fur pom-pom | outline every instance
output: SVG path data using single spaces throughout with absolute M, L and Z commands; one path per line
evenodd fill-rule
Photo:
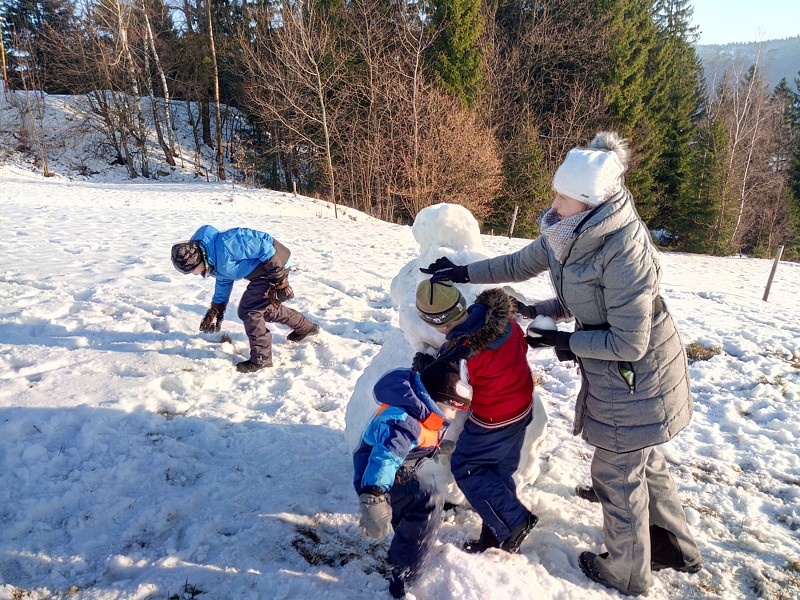
M 597 133 L 590 143 L 588 147 L 594 149 L 613 151 L 617 156 L 621 163 L 627 168 L 629 164 L 629 145 L 627 139 L 623 138 L 615 132 L 609 131 L 603 131 Z

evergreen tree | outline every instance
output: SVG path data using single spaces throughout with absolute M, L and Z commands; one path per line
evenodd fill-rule
M 786 257 L 797 259 L 800 255 L 800 76 L 794 80 L 796 91 L 792 90 L 785 79 L 782 79 L 774 91 L 775 98 L 783 107 L 783 124 L 780 145 L 776 153 L 776 170 L 784 172 L 788 180 L 787 192 L 790 226 L 784 241 L 786 248 Z
M 790 183 L 795 200 L 800 204 L 800 75 L 794 79 L 795 91 L 787 90 L 787 97 L 789 101 L 786 118 L 787 118 L 788 135 L 791 140 L 791 157 L 789 163 Z
M 631 140 L 634 148 L 634 165 L 626 179 L 641 215 L 647 222 L 658 213 L 659 206 L 653 167 L 661 151 L 661 143 L 655 108 L 665 105 L 663 84 L 665 79 L 664 66 L 660 60 L 659 37 L 654 21 L 654 13 L 651 0 L 603 0 L 596 3 L 596 16 L 609 18 L 609 61 L 600 76 L 608 105 L 610 126 Z
M 695 227 L 696 203 L 700 201 L 695 192 L 698 186 L 692 178 L 700 175 L 690 168 L 692 143 L 696 136 L 696 127 L 694 120 L 702 110 L 703 75 L 701 62 L 697 56 L 693 44 L 696 37 L 695 29 L 690 26 L 692 10 L 688 0 L 657 0 L 655 7 L 660 51 L 657 58 L 664 68 L 662 103 L 653 107 L 656 112 L 654 117 L 660 136 L 660 152 L 652 167 L 654 176 L 655 190 L 661 197 L 659 210 L 654 220 L 656 225 L 662 225 L 680 236 L 689 233 L 684 229 Z
M 434 0 L 431 4 L 431 25 L 438 34 L 434 42 L 429 60 L 429 66 L 436 75 L 443 89 L 463 102 L 465 106 L 474 106 L 483 91 L 485 83 L 484 68 L 478 41 L 485 27 L 484 17 L 481 13 L 481 0 Z
M 73 30 L 73 9 L 69 0 L 5 0 L 0 11 L 2 15 L 3 38 L 6 44 L 6 55 L 9 83 L 12 88 L 21 87 L 20 77 L 22 68 L 28 71 L 27 77 L 47 93 L 70 93 L 69 89 L 58 83 L 58 77 L 52 71 L 51 65 L 56 62 L 53 45 L 44 43 L 45 36 L 57 33 L 66 33 Z
M 712 116 L 705 115 L 699 127 L 687 161 L 687 175 L 675 213 L 669 221 L 669 225 L 678 237 L 678 246 L 683 250 L 700 253 L 708 253 L 713 252 L 718 236 L 714 234 L 715 219 L 720 213 L 724 195 L 725 165 L 729 159 L 728 140 L 723 123 Z

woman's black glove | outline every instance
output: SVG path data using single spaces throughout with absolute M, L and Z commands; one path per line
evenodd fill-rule
M 425 268 L 420 268 L 421 273 L 432 274 L 431 281 L 433 283 L 444 280 L 448 280 L 454 283 L 469 283 L 468 267 L 454 264 L 451 260 L 445 257 L 441 257 Z
M 523 317 L 529 319 L 534 319 L 538 316 L 538 311 L 534 305 L 527 305 L 517 300 L 516 305 L 517 312 Z
M 412 360 L 412 370 L 418 373 L 423 371 L 430 364 L 435 361 L 435 357 L 423 352 L 417 352 L 414 356 Z
M 551 346 L 561 351 L 570 351 L 570 338 L 573 334 L 570 332 L 548 329 L 541 329 L 533 327 L 529 327 L 526 337 L 527 342 L 531 348 L 538 348 L 547 346 Z

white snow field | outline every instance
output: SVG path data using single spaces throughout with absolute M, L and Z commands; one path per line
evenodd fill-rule
M 345 434 L 347 409 L 359 379 L 383 350 L 385 363 L 410 361 L 413 351 L 402 334 L 391 282 L 423 252 L 410 227 L 380 222 L 348 209 L 335 218 L 329 204 L 288 194 L 211 183 L 71 182 L 61 176 L 45 179 L 20 166 L 0 167 L 0 572 L 0 599 L 359 599 L 389 598 L 382 560 L 388 541 L 370 542 L 360 534 L 350 452 Z M 720 354 L 690 366 L 696 405 L 693 423 L 664 448 L 707 568 L 695 575 L 659 571 L 648 598 L 800 599 L 800 264 L 780 263 L 768 302 L 761 301 L 772 261 L 663 253 L 663 297 L 679 323 L 684 342 L 720 348 Z M 428 569 L 411 593 L 417 600 L 616 599 L 619 595 L 586 579 L 576 565 L 579 551 L 602 549 L 600 507 L 574 497 L 574 484 L 587 482 L 591 448 L 570 434 L 578 372 L 541 349 L 528 354 L 550 422 L 538 459 L 539 478 L 520 487 L 520 497 L 541 519 L 516 556 L 496 551 L 468 556 L 459 547 L 480 528 L 476 514 L 464 508 L 449 510 Z M 248 356 L 248 343 L 235 311 L 244 283 L 237 283 L 221 334 L 198 334 L 197 327 L 211 299 L 213 281 L 179 274 L 170 264 L 169 249 L 205 222 L 224 228 L 244 226 L 268 231 L 294 251 L 293 306 L 321 324 L 323 332 L 311 341 L 289 344 L 283 327 L 274 325 L 274 368 L 245 376 L 232 365 Z M 487 257 L 518 250 L 526 240 L 481 236 Z M 547 275 L 514 287 L 531 300 L 552 295 Z

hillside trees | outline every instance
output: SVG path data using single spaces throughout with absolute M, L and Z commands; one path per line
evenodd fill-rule
M 631 140 L 634 161 L 625 177 L 641 215 L 650 226 L 664 226 L 677 236 L 682 250 L 768 253 L 795 231 L 800 175 L 800 142 L 797 135 L 797 94 L 786 85 L 770 93 L 757 74 L 730 73 L 712 90 L 706 91 L 694 46 L 690 0 L 551 0 L 534 4 L 520 0 L 399 0 L 287 0 L 249 3 L 236 0 L 184 0 L 169 8 L 160 0 L 1 0 L 6 38 L 18 30 L 12 50 L 12 88 L 87 94 L 95 123 L 131 176 L 158 176 L 161 164 L 174 165 L 179 157 L 172 132 L 175 107 L 188 112 L 195 136 L 195 163 L 200 174 L 212 147 L 216 178 L 222 180 L 246 158 L 248 173 L 257 163 L 263 183 L 286 189 L 299 188 L 389 220 L 410 221 L 420 209 L 436 202 L 459 202 L 474 212 L 488 229 L 506 232 L 517 206 L 517 235 L 538 235 L 536 219 L 552 201 L 551 176 L 571 147 L 586 144 L 599 129 L 615 129 Z M 226 167 L 225 153 L 238 157 Z M 48 158 L 46 147 L 34 152 Z
M 148 141 L 149 132 L 154 125 L 165 163 L 174 165 L 174 144 L 169 106 L 169 89 L 161 35 L 172 27 L 164 6 L 155 0 L 132 2 L 111 1 L 100 4 L 82 4 L 72 17 L 72 26 L 68 29 L 45 26 L 39 31 L 39 43 L 51 58 L 51 70 L 53 81 L 75 93 L 86 94 L 94 122 L 113 148 L 119 163 L 125 165 L 131 177 L 150 176 L 155 157 L 151 156 Z
M 239 35 L 244 51 L 242 65 L 246 72 L 244 91 L 250 113 L 269 129 L 272 123 L 279 124 L 281 131 L 280 140 L 282 153 L 307 152 L 310 159 L 307 164 L 323 175 L 317 180 L 325 184 L 325 191 L 333 202 L 337 203 L 336 175 L 333 164 L 333 133 L 342 108 L 341 97 L 336 93 L 343 85 L 344 67 L 347 57 L 345 49 L 338 44 L 332 26 L 323 13 L 312 3 L 300 5 L 285 1 L 274 8 L 268 4 L 251 6 L 248 22 L 253 24 L 242 28 Z
M 787 249 L 786 256 L 796 259 L 800 256 L 800 78 L 794 78 L 794 91 L 784 79 L 778 84 L 773 92 L 776 104 L 780 113 L 779 134 L 776 139 L 775 162 L 775 173 L 782 178 L 777 187 L 786 186 L 779 191 L 785 196 L 788 206 L 786 212 L 787 222 L 783 231 L 783 239 L 777 239 L 777 245 L 784 244 Z M 773 250 L 776 245 L 768 244 L 769 251 Z
M 657 210 L 651 222 L 656 226 L 664 226 L 670 230 L 682 230 L 684 237 L 689 233 L 685 230 L 691 226 L 691 219 L 686 218 L 685 213 L 692 214 L 696 213 L 697 185 L 696 177 L 701 174 L 692 169 L 693 147 L 697 134 L 696 119 L 702 112 L 703 86 L 702 66 L 693 46 L 697 36 L 690 25 L 692 14 L 691 6 L 687 0 L 657 0 L 655 6 L 655 20 L 657 28 L 656 48 L 651 58 L 662 66 L 663 78 L 656 84 L 662 93 L 655 95 L 659 103 L 654 109 L 653 126 L 659 133 L 659 147 L 657 156 L 651 167 L 653 172 L 653 185 L 652 192 L 658 196 Z
M 492 132 L 478 120 L 476 113 L 435 88 L 425 73 L 424 60 L 433 35 L 414 6 L 365 0 L 343 7 L 306 3 L 300 8 L 285 3 L 275 8 L 254 6 L 250 21 L 256 27 L 243 29 L 240 35 L 244 52 L 246 110 L 274 135 L 274 153 L 297 158 L 296 173 L 309 185 L 318 185 L 332 201 L 346 203 L 391 220 L 412 218 L 423 207 L 440 201 L 461 202 L 481 216 L 499 186 L 499 164 Z M 257 44 L 244 44 L 245 39 L 257 39 Z
M 710 98 L 702 127 L 705 132 L 719 132 L 717 136 L 705 138 L 716 143 L 706 149 L 713 159 L 710 171 L 716 176 L 709 178 L 701 193 L 708 203 L 713 220 L 706 234 L 707 240 L 703 250 L 722 255 L 737 252 L 758 252 L 766 254 L 773 252 L 781 240 L 792 236 L 792 202 L 783 129 L 785 122 L 786 103 L 779 93 L 770 93 L 756 64 L 746 72 L 728 72 Z
M 69 93 L 69 87 L 63 84 L 54 68 L 56 60 L 57 49 L 43 42 L 44 32 L 49 30 L 67 34 L 74 33 L 73 4 L 68 0 L 8 0 L 3 2 L 0 22 L 3 38 L 11 42 L 12 51 L 6 52 L 7 70 L 11 88 L 21 89 L 24 84 L 22 77 L 27 77 L 28 82 L 36 81 L 39 90 L 48 93 Z
M 495 130 L 503 162 L 503 185 L 487 224 L 501 231 L 507 230 L 515 206 L 520 208 L 516 228 L 518 234 L 533 235 L 539 232 L 535 220 L 552 201 L 551 182 L 553 173 L 571 147 L 587 142 L 605 120 L 607 113 L 597 75 L 606 58 L 605 21 L 594 16 L 590 0 L 563 0 L 540 6 L 512 0 L 500 0 L 487 23 L 487 96 L 484 111 Z

